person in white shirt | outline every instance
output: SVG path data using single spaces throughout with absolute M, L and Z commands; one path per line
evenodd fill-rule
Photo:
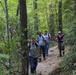
M 43 35 L 46 41 L 45 48 L 46 46 L 45 51 L 45 53 L 48 57 L 48 53 L 50 41 L 51 35 L 46 32 L 48 31 L 45 31 L 44 35 Z
M 43 54 L 43 58 L 45 61 L 45 40 L 41 33 L 42 32 L 38 32 L 37 41 L 39 45 L 40 49 L 40 55 L 39 60 L 41 63 L 41 52 Z

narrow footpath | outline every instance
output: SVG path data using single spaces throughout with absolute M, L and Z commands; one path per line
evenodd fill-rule
M 49 75 L 47 74 L 51 72 L 58 67 L 60 62 L 61 62 L 64 56 L 63 57 L 59 57 L 59 51 L 57 47 L 58 46 L 54 46 L 53 48 L 52 46 L 49 50 L 49 54 L 46 58 L 46 60 L 42 60 L 42 62 L 38 62 L 37 71 L 38 75 Z

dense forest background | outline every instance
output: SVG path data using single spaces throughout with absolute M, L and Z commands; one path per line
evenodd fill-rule
M 56 37 L 59 30 L 60 30 L 64 33 L 65 37 L 64 39 L 65 43 L 64 44 L 69 47 L 69 54 L 65 57 L 64 62 L 62 67 L 63 69 L 63 74 L 61 75 L 75 75 L 76 73 L 76 1 L 74 0 L 30 0 L 23 0 L 23 2 L 21 2 L 21 0 L 0 0 L 0 75 L 16 75 L 14 74 L 23 75 L 29 75 L 24 73 L 23 74 L 23 69 L 21 69 L 25 67 L 22 67 L 23 61 L 23 59 L 25 63 L 29 62 L 28 61 L 26 57 L 26 59 L 24 57 L 24 53 L 28 53 L 27 44 L 28 43 L 22 44 L 27 48 L 23 48 L 21 43 L 22 39 L 24 42 L 25 40 L 21 37 L 24 36 L 24 33 L 22 33 L 22 29 L 21 28 L 23 27 L 25 32 L 26 32 L 27 37 L 25 37 L 27 42 L 28 40 L 32 37 L 36 37 L 38 31 L 42 31 L 43 34 L 45 30 L 48 30 L 52 37 L 51 41 L 57 42 L 56 41 Z M 24 18 L 26 18 L 26 20 L 22 20 L 21 16 L 21 12 L 24 10 L 25 14 L 26 13 Z M 22 3 L 24 4 L 25 3 L 27 5 L 23 7 L 26 7 L 23 9 L 22 8 Z M 26 69 L 28 69 L 27 65 L 26 63 L 25 65 Z M 20 23 L 23 21 L 25 21 L 25 23 Z M 27 25 L 25 26 L 21 25 L 23 24 Z M 27 50 L 22 50 L 22 48 L 25 49 Z M 28 70 L 25 71 L 29 72 L 28 71 Z M 26 56 L 27 58 L 27 55 L 25 55 Z M 26 8 L 26 12 L 25 9 Z

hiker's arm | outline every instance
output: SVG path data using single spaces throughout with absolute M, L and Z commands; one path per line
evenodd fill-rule
M 40 47 L 38 45 L 38 58 L 40 55 Z

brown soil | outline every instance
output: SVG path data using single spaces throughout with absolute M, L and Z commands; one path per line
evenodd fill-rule
M 62 61 L 63 57 L 59 57 L 59 51 L 57 47 L 58 46 L 53 46 L 55 47 L 51 47 L 49 50 L 49 54 L 50 55 L 46 56 L 46 60 L 42 60 L 41 62 L 38 62 L 37 70 L 37 74 L 42 75 L 49 75 L 47 74 L 51 72 L 58 67 L 60 62 Z

